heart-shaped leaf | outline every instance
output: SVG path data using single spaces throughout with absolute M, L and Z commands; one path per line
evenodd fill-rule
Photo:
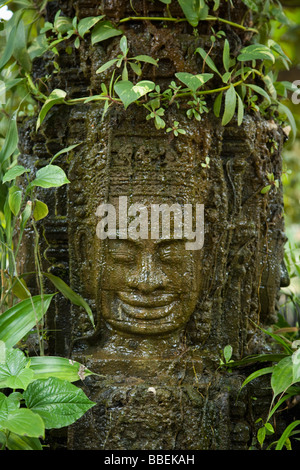
M 203 85 L 215 75 L 207 73 L 194 75 L 190 73 L 184 72 L 180 72 L 175 74 L 176 77 L 182 82 L 190 89 L 194 92 L 196 92 L 198 88 L 199 88 Z
M 146 80 L 139 82 L 135 85 L 131 82 L 127 80 L 123 80 L 116 83 L 114 89 L 117 94 L 123 103 L 126 110 L 130 104 L 137 100 L 151 91 L 155 88 L 155 83 L 151 81 Z

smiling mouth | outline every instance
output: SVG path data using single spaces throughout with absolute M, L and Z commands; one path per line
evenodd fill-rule
M 139 320 L 154 320 L 166 317 L 166 316 L 170 315 L 178 300 L 178 295 L 174 294 L 148 295 L 144 295 L 121 292 L 119 292 L 118 295 L 120 306 L 124 313 L 129 317 Z

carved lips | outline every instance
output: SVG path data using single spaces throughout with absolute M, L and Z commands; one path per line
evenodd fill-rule
M 118 298 L 120 303 L 120 307 L 127 316 L 139 320 L 155 320 L 169 316 L 174 308 L 179 298 L 177 294 L 169 293 L 151 295 L 153 294 L 144 295 L 125 292 L 118 292 Z

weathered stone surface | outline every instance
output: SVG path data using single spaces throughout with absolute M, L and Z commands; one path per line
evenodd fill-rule
M 45 268 L 59 275 L 89 302 L 96 319 L 95 332 L 84 309 L 69 303 L 58 294 L 48 318 L 51 353 L 70 355 L 101 375 L 86 379 L 84 386 L 87 395 L 98 404 L 69 430 L 68 445 L 69 449 L 232 449 L 247 448 L 254 434 L 255 413 L 251 397 L 260 392 L 269 397 L 269 389 L 261 391 L 261 385 L 237 397 L 245 372 L 226 374 L 218 369 L 220 353 L 227 344 L 231 344 L 236 360 L 250 353 L 261 352 L 267 346 L 254 325 L 273 322 L 280 283 L 286 281 L 282 267 L 284 236 L 282 188 L 263 196 L 261 189 L 268 184 L 267 172 L 280 179 L 283 133 L 273 122 L 246 114 L 241 127 L 234 121 L 224 128 L 211 112 L 199 122 L 187 118 L 184 110 L 173 106 L 164 114 L 168 126 L 178 120 L 187 133 L 174 139 L 145 120 L 144 109 L 132 106 L 125 112 L 119 108 L 110 110 L 102 121 L 103 107 L 88 104 L 70 107 L 54 107 L 49 113 L 39 134 L 24 138 L 23 161 L 38 168 L 60 149 L 72 144 L 81 144 L 67 157 L 56 160 L 67 173 L 71 185 L 39 195 L 50 205 L 50 214 L 43 224 Z M 133 247 L 119 240 L 99 240 L 96 233 L 99 220 L 95 212 L 101 203 L 117 203 L 120 196 L 147 206 L 152 203 L 204 203 L 205 232 L 203 249 L 194 252 L 183 250 L 180 244 L 163 252 L 150 240 Z M 159 61 L 159 69 L 146 65 L 142 78 L 156 79 L 163 88 L 181 70 L 199 74 L 200 60 L 194 53 L 195 48 L 209 44 L 210 26 L 207 21 L 200 24 L 198 37 L 187 23 L 170 24 L 165 28 L 160 24 L 129 22 L 124 24 L 132 54 L 153 54 Z M 109 70 L 97 76 L 96 69 L 119 53 L 119 38 L 91 46 L 88 38 L 69 56 L 62 44 L 59 59 L 60 71 L 52 77 L 49 86 L 65 89 L 72 98 L 100 92 L 100 81 L 111 79 Z M 98 15 L 103 11 L 111 20 L 131 14 L 130 2 L 79 1 L 58 3 L 65 15 L 82 17 Z M 238 0 L 230 12 L 229 2 L 221 2 L 220 15 L 238 21 L 246 12 Z M 252 36 L 247 33 L 224 27 L 235 51 Z M 136 2 L 134 7 L 144 14 L 160 14 L 165 7 L 161 2 Z M 51 56 L 36 63 L 36 75 L 52 71 Z M 59 5 L 51 1 L 47 18 L 52 19 Z M 221 62 L 220 53 L 221 44 L 216 44 L 213 55 L 215 62 Z M 146 3 L 150 11 L 143 11 Z

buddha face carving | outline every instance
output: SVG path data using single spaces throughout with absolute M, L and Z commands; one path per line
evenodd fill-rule
M 200 252 L 186 250 L 184 240 L 164 239 L 116 240 L 106 240 L 104 271 L 102 275 L 101 302 L 101 312 L 104 319 L 113 330 L 132 334 L 153 335 L 168 334 L 183 327 L 187 322 L 195 308 L 200 288 L 200 278 L 199 274 Z

